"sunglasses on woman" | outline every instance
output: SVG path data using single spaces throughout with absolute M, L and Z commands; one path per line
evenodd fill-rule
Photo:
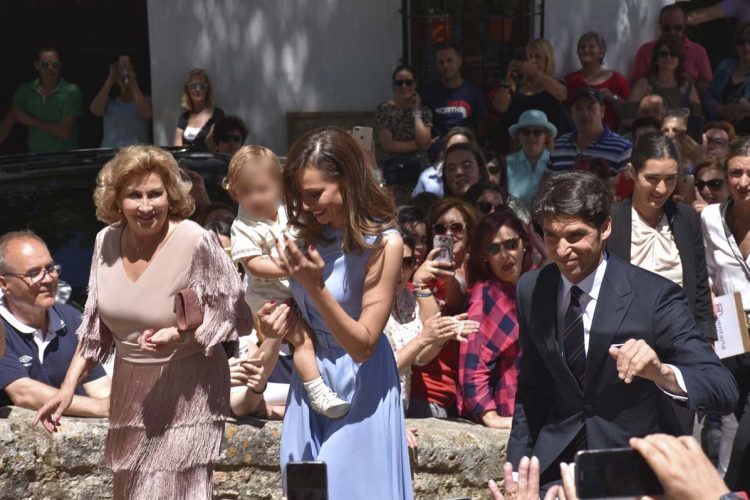
M 432 226 L 433 233 L 437 235 L 444 235 L 450 230 L 452 234 L 458 235 L 463 234 L 465 230 L 465 224 L 458 222 L 453 222 L 449 224 L 445 224 L 439 223 Z
M 721 188 L 724 183 L 724 179 L 713 179 L 706 181 L 696 181 L 695 184 L 696 188 L 700 191 L 707 187 L 712 191 L 717 191 Z
M 189 90 L 207 90 L 209 86 L 208 83 L 200 82 L 192 82 L 187 85 L 187 86 Z
M 414 79 L 395 79 L 397 80 L 393 80 L 393 86 L 396 87 L 406 86 L 409 87 L 413 86 L 415 82 Z
M 501 249 L 508 251 L 516 250 L 519 246 L 520 238 L 517 237 L 506 240 L 504 240 L 499 243 L 493 243 L 489 244 L 486 248 L 487 253 L 491 255 L 496 255 L 500 253 Z
M 489 214 L 502 208 L 504 208 L 504 203 L 493 204 L 489 202 L 479 202 L 475 205 L 481 212 L 485 214 Z
M 416 257 L 414 256 L 409 256 L 407 257 L 403 257 L 402 262 L 402 268 L 405 269 L 410 269 L 416 266 Z

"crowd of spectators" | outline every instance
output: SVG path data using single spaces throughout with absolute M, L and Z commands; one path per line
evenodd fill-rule
M 125 148 L 103 171 L 98 192 L 111 188 L 114 198 L 102 220 L 113 225 L 99 238 L 92 271 L 112 273 L 101 261 L 125 255 L 124 272 L 98 287 L 100 312 L 86 307 L 84 325 L 98 325 L 82 339 L 84 361 L 76 362 L 78 313 L 54 301 L 60 271 L 41 240 L 29 231 L 0 236 L 0 313 L 7 338 L 1 378 L 4 402 L 39 410 L 62 386 L 73 399 L 58 411 L 73 415 L 108 416 L 115 422 L 140 419 L 121 406 L 109 411 L 110 380 L 95 362 L 104 360 L 109 344 L 93 337 L 107 323 L 105 341 L 126 342 L 126 361 L 169 347 L 177 354 L 196 349 L 171 330 L 148 331 L 150 318 L 118 311 L 108 288 L 118 284 L 134 290 L 148 276 L 140 243 L 152 244 L 150 233 L 122 229 L 144 227 L 144 217 L 164 217 L 162 240 L 153 240 L 152 258 L 170 250 L 200 279 L 213 279 L 189 263 L 221 257 L 230 298 L 203 284 L 203 295 L 224 297 L 220 311 L 238 318 L 210 335 L 199 328 L 195 338 L 202 349 L 241 336 L 241 351 L 208 357 L 204 365 L 221 364 L 232 391 L 226 405 L 235 414 L 287 419 L 302 428 L 282 434 L 282 460 L 325 457 L 331 466 L 346 468 L 343 446 L 323 423 L 335 419 L 351 441 L 379 421 L 392 448 L 373 451 L 380 460 L 406 467 L 399 445 L 416 442 L 400 418 L 461 418 L 484 426 L 511 430 L 510 461 L 549 480 L 568 481 L 557 468 L 578 450 L 619 445 L 658 431 L 700 436 L 705 420 L 721 415 L 723 438 L 718 467 L 730 489 L 750 491 L 750 354 L 719 361 L 710 346 L 717 340 L 715 297 L 737 292 L 750 321 L 750 139 L 741 136 L 750 130 L 750 13 L 725 0 L 723 6 L 685 13 L 679 4 L 664 6 L 659 15 L 660 36 L 637 49 L 629 79 L 603 65 L 608 44 L 600 33 L 586 32 L 577 41 L 580 70 L 558 79 L 551 43 L 535 38 L 509 63 L 505 77 L 487 96 L 461 75 L 462 53 L 455 45 L 440 46 L 434 57 L 440 77 L 420 88 L 413 69 L 401 64 L 391 73 L 393 96 L 375 110 L 376 135 L 382 154 L 377 165 L 338 128 L 309 133 L 292 147 L 286 167 L 263 146 L 243 146 L 249 132 L 242 121 L 217 107 L 208 73 L 194 68 L 187 76 L 173 145 L 233 155 L 225 185 L 240 210 L 209 202 L 196 179 L 172 180 L 171 163 L 155 148 Z M 40 79 L 20 87 L 0 128 L 1 141 L 16 122 L 29 126 L 29 151 L 40 152 L 75 147 L 81 92 L 60 78 L 62 64 L 56 49 L 44 48 L 35 63 Z M 128 58 L 120 57 L 89 109 L 104 120 L 106 148 L 143 143 L 152 110 Z M 738 54 L 712 69 L 705 49 L 685 36 L 684 28 L 724 15 L 742 18 L 732 42 Z M 488 145 L 486 121 L 490 107 L 508 120 L 506 142 Z M 245 326 L 234 302 L 241 274 L 254 322 Z M 604 315 L 628 326 L 603 347 L 599 337 Z M 403 492 L 410 487 L 400 471 L 380 471 L 386 490 Z M 196 226 L 179 223 L 202 203 L 198 221 L 217 241 L 205 242 Z M 164 368 L 179 373 L 204 366 L 177 357 Z M 131 471 L 116 472 L 115 491 L 128 491 Z M 128 460 L 110 448 L 107 461 L 116 469 Z M 362 382 L 382 398 L 357 400 Z M 390 362 L 370 327 L 386 334 Z M 648 439 L 630 443 L 650 460 Z M 194 465 L 203 467 L 216 456 L 210 449 Z M 314 279 L 332 261 L 322 289 Z M 206 484 L 193 477 L 190 491 L 205 492 Z M 41 418 L 53 430 L 59 421 L 42 411 Z M 145 370 L 139 379 L 155 385 L 158 377 Z M 186 239 L 187 246 L 168 247 L 169 238 Z M 126 170 L 130 162 L 163 166 Z M 541 462 L 519 460 L 526 452 L 538 454 Z M 363 367 L 376 381 L 352 375 Z M 383 186 L 376 186 L 374 170 L 382 171 Z M 314 457 L 303 446 L 311 441 L 318 449 Z M 363 473 L 354 459 L 352 479 Z M 558 337 L 541 338 L 546 326 Z M 169 183 L 180 189 L 180 207 Z M 589 387 L 609 384 L 599 392 L 590 394 Z M 400 402 L 391 398 L 400 381 Z M 112 382 L 112 391 L 133 392 Z M 138 485 L 146 492 L 158 479 Z M 299 311 L 281 303 L 296 300 Z M 218 422 L 221 407 L 209 415 Z

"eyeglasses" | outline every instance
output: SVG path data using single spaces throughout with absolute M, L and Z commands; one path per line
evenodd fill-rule
M 7 272 L 2 276 L 12 276 L 20 278 L 24 280 L 29 280 L 32 285 L 37 284 L 44 280 L 45 276 L 49 275 L 52 277 L 59 277 L 61 270 L 61 265 L 52 263 L 42 268 L 33 269 L 25 273 L 19 273 Z
M 489 214 L 494 211 L 502 208 L 506 205 L 503 203 L 493 204 L 489 202 L 479 202 L 475 205 L 481 212 L 485 214 Z
M 496 255 L 500 253 L 501 249 L 508 251 L 516 250 L 519 246 L 520 238 L 517 237 L 506 240 L 504 240 L 499 243 L 493 243 L 489 244 L 486 248 L 487 253 L 491 255 Z
M 520 135 L 527 137 L 532 135 L 537 138 L 541 136 L 545 133 L 545 129 L 535 129 L 525 128 L 520 130 Z
M 437 235 L 444 235 L 450 230 L 452 234 L 459 235 L 464 233 L 466 228 L 465 224 L 458 222 L 453 222 L 448 224 L 439 223 L 432 226 L 433 233 Z
M 415 81 L 414 79 L 395 79 L 397 80 L 393 80 L 393 85 L 394 87 L 398 87 L 405 86 L 410 87 L 414 85 Z
M 207 90 L 209 87 L 208 83 L 202 82 L 191 82 L 187 84 L 187 86 L 189 90 Z
M 668 51 L 658 51 L 658 56 L 663 59 L 670 58 L 676 58 L 679 56 L 678 55 L 672 52 Z
M 412 255 L 412 256 L 407 257 L 403 257 L 402 262 L 402 268 L 405 269 L 410 269 L 416 266 L 416 257 Z
M 712 191 L 717 191 L 721 188 L 724 183 L 724 179 L 714 179 L 706 181 L 696 181 L 695 184 L 696 188 L 700 191 L 705 187 L 708 187 Z
M 469 160 L 467 160 L 460 163 L 452 163 L 445 166 L 445 174 L 453 174 L 457 172 L 460 167 L 465 171 L 466 171 L 472 168 L 476 168 L 476 164 Z
M 675 25 L 665 24 L 661 26 L 661 30 L 664 32 L 682 32 L 685 28 L 685 26 L 680 24 Z
M 718 138 L 708 138 L 708 146 L 711 147 L 727 147 L 728 145 L 728 141 Z
M 221 141 L 226 142 L 232 142 L 239 143 L 243 142 L 243 140 L 241 136 L 236 134 L 229 134 Z
M 39 62 L 42 69 L 58 69 L 62 66 L 60 61 L 47 61 L 43 60 Z

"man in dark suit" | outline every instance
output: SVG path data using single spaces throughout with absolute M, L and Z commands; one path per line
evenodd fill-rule
M 658 432 L 678 434 L 681 429 L 672 412 L 660 412 L 665 397 L 681 400 L 691 409 L 725 414 L 731 412 L 739 396 L 734 379 L 702 337 L 689 308 L 683 291 L 670 281 L 605 253 L 606 240 L 610 237 L 612 196 L 606 183 L 586 172 L 568 172 L 548 179 L 541 188 L 534 205 L 534 217 L 542 227 L 548 256 L 554 263 L 523 275 L 518 285 L 517 302 L 522 352 L 513 423 L 508 449 L 508 459 L 516 468 L 523 456 L 538 456 L 543 483 L 559 479 L 559 461 L 571 462 L 577 450 L 628 446 L 629 437 L 641 437 Z

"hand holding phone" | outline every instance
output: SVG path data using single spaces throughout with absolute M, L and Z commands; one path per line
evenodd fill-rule
M 692 205 L 695 200 L 695 180 L 693 174 L 689 175 L 685 175 L 678 178 L 678 182 L 675 194 L 679 196 L 681 201 L 688 204 Z
M 321 461 L 312 461 L 308 462 L 288 462 L 284 471 L 284 489 L 287 500 L 328 500 L 327 468 L 325 463 Z
M 352 131 L 352 135 L 355 140 L 365 152 L 373 152 L 373 127 L 367 127 L 355 126 Z
M 440 248 L 440 251 L 435 258 L 436 261 L 443 261 L 451 263 L 453 262 L 453 235 L 435 235 L 433 239 L 433 248 Z
M 615 449 L 584 450 L 577 453 L 575 457 L 575 481 L 578 498 L 583 499 L 615 497 L 626 497 L 663 494 L 664 490 L 656 475 L 641 454 L 631 448 Z

